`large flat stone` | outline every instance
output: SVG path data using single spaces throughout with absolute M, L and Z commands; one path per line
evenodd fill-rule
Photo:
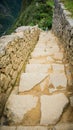
M 20 123 L 22 120 L 25 114 L 33 108 L 35 108 L 37 104 L 38 100 L 38 98 L 36 97 L 31 96 L 33 95 L 24 95 L 26 96 L 22 95 L 11 95 L 6 104 L 5 108 L 5 112 L 4 112 L 8 119 L 9 120 L 13 123 L 16 124 L 16 123 Z
M 21 126 L 17 127 L 17 130 L 48 130 L 48 128 L 43 126 Z
M 52 54 L 52 52 L 48 52 L 47 50 L 47 52 L 42 50 L 37 49 L 39 50 L 32 52 L 31 57 L 33 58 L 34 57 L 43 56 L 47 56 Z
M 25 72 L 31 72 L 31 74 L 33 69 L 33 72 L 36 72 L 43 73 L 41 72 L 45 73 L 43 72 L 47 73 L 50 69 L 51 71 L 51 65 L 49 64 L 27 64 L 26 67 Z
M 61 123 L 63 124 L 59 124 L 55 126 L 55 129 L 58 130 L 73 130 L 73 123 Z
M 63 53 L 59 52 L 58 53 L 54 53 L 54 54 L 53 58 L 57 60 L 63 60 Z
M 59 52 L 59 50 L 58 46 L 55 46 L 53 47 L 40 48 L 35 48 L 31 55 L 33 57 L 43 56 L 54 55 L 55 52 Z
M 41 58 L 43 57 L 38 58 L 40 57 L 36 58 L 38 59 L 33 58 L 29 60 L 29 63 L 32 64 L 46 64 L 46 58 L 45 57 Z
M 50 44 L 46 43 L 44 44 L 38 44 L 40 45 L 36 44 L 39 45 L 35 47 L 34 51 L 51 51 L 49 50 L 54 51 L 56 52 L 60 50 L 59 49 L 58 45 L 54 45 L 54 46 Z
M 44 44 L 38 44 L 34 47 L 37 48 L 41 48 L 45 49 L 46 47 L 46 45 Z
M 16 130 L 16 127 L 14 126 L 2 126 L 1 125 L 0 130 Z
M 55 95 L 49 96 L 45 95 L 41 96 L 41 119 L 40 124 L 43 125 L 47 125 L 56 124 L 62 114 L 62 113 L 64 109 L 68 103 L 68 100 L 64 94 L 57 94 Z
M 50 76 L 49 85 L 53 85 L 53 87 L 57 88 L 58 87 L 62 87 L 66 88 L 67 86 L 67 79 L 65 74 L 63 73 L 55 73 L 57 72 L 50 74 Z
M 55 72 L 65 72 L 64 67 L 64 65 L 62 64 L 52 64 L 53 70 Z
M 19 88 L 19 92 L 22 92 L 30 90 L 36 85 L 40 83 L 43 79 L 47 77 L 48 74 L 46 73 L 23 73 L 21 76 Z M 33 72 L 33 69 L 32 70 Z

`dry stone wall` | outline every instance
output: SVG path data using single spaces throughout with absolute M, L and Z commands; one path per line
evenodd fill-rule
M 35 45 L 36 44 L 39 37 L 40 29 L 36 26 L 32 27 L 21 27 L 17 29 L 16 28 L 16 32 L 10 35 L 2 36 L 0 39 L 0 117 L 2 114 L 2 112 L 6 101 L 8 96 L 15 85 L 17 78 L 20 74 L 20 73 L 24 66 L 26 61 L 27 60 L 29 55 L 33 49 Z
M 61 44 L 63 47 L 65 52 L 64 53 L 65 60 L 68 64 L 69 63 L 70 68 L 72 76 L 73 78 L 73 19 L 71 17 L 71 13 L 68 11 L 67 10 L 61 2 L 60 0 L 54 0 L 55 5 L 53 18 L 53 22 L 52 29 L 55 35 L 58 36 L 61 41 L 62 44 Z M 73 80 L 72 81 L 73 83 Z

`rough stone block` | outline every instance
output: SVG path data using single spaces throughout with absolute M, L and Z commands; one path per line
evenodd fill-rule
M 11 120 L 9 121 L 14 122 L 14 124 L 19 123 L 21 122 L 27 112 L 36 107 L 38 100 L 38 98 L 31 95 L 11 95 L 8 100 L 5 107 L 5 112 L 4 112 L 6 116 L 7 114 L 8 120 Z
M 19 92 L 22 92 L 30 90 L 35 86 L 40 83 L 43 79 L 47 77 L 49 75 L 46 73 L 39 73 L 35 72 L 37 73 L 23 73 L 21 76 L 19 88 Z
M 61 93 L 62 94 L 58 94 L 50 96 L 45 95 L 41 96 L 41 119 L 40 124 L 43 125 L 47 125 L 56 124 L 60 118 L 64 109 L 68 103 L 69 102 L 65 95 Z

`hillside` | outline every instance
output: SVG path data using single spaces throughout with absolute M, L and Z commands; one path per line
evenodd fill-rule
M 63 5 L 70 11 L 72 15 L 71 15 L 73 18 L 73 0 L 61 0 L 61 2 L 65 4 Z
M 2 33 L 6 33 L 5 32 L 13 23 L 17 17 L 20 9 L 21 7 L 21 1 L 23 0 L 11 0 L 13 1 L 7 0 L 0 0 L 0 36 Z
M 32 26 L 38 24 L 40 28 L 44 29 L 45 30 L 46 28 L 50 29 L 52 25 L 53 8 L 53 4 L 54 4 L 53 0 L 45 0 L 47 1 L 43 0 L 12 0 L 14 1 L 6 0 L 1 0 L 0 3 L 0 35 L 7 34 L 9 34 L 14 31 L 17 27 L 21 26 L 25 25 L 24 26 L 28 25 Z
M 32 26 L 38 24 L 40 28 L 44 29 L 45 30 L 46 28 L 50 29 L 52 25 L 53 8 L 53 4 L 54 4 L 53 0 L 45 0 L 47 1 L 43 0 L 28 0 L 30 1 L 26 0 L 24 0 L 22 1 L 21 12 L 15 23 L 12 25 L 11 29 L 9 29 L 7 33 L 9 34 L 10 33 L 16 29 L 17 27 L 25 25 L 25 26 L 28 25 Z

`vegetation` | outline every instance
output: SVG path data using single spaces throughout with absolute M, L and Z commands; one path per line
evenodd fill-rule
M 38 26 L 44 30 L 47 28 L 50 29 L 52 25 L 53 8 L 54 2 L 53 0 L 28 0 L 30 1 L 26 0 L 23 0 L 22 5 L 21 11 L 19 16 L 14 24 L 12 25 L 11 29 L 9 29 L 7 33 L 10 33 L 16 29 L 17 27 L 21 26 L 25 25 L 24 26 L 28 25 L 32 26 L 38 24 Z
M 0 0 L 0 35 L 1 35 L 6 32 L 6 31 L 13 23 L 17 17 L 18 15 L 18 13 L 21 7 L 21 0 L 11 0 L 13 1 L 9 0 Z
M 61 0 L 61 2 L 63 2 L 65 6 L 72 14 L 73 17 L 73 0 Z

